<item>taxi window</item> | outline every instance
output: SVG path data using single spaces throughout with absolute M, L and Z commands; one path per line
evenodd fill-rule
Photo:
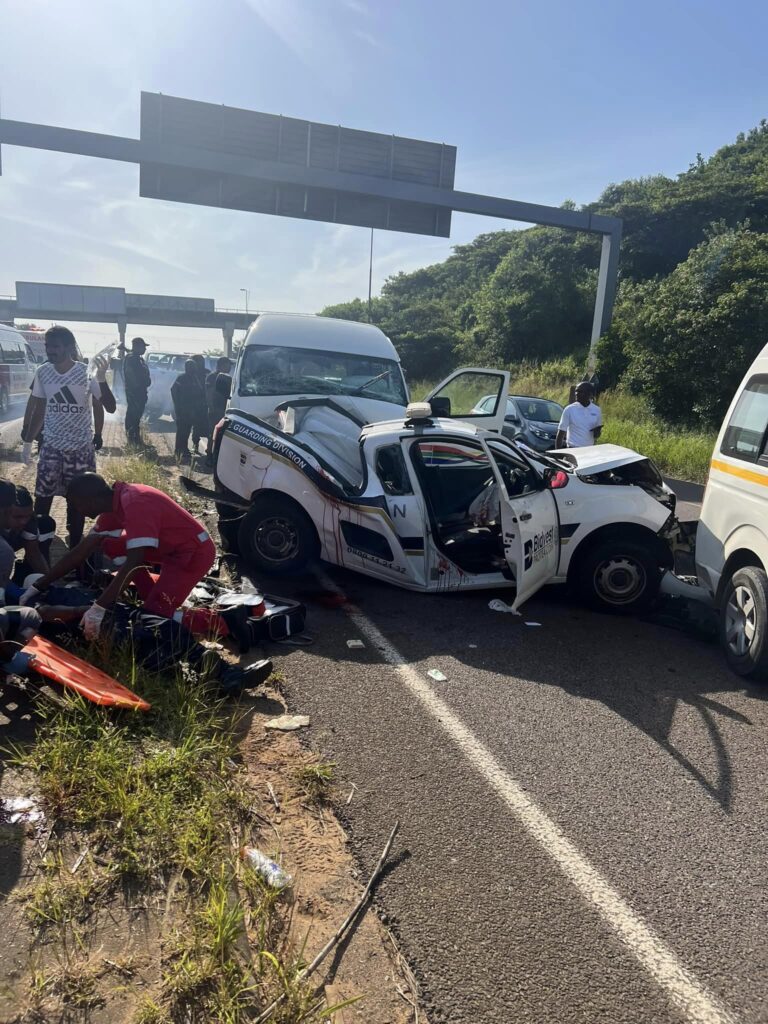
M 720 449 L 721 453 L 740 460 L 755 463 L 763 455 L 765 447 L 765 436 L 768 429 L 768 376 L 763 375 L 750 378 L 739 399 L 724 434 Z
M 375 463 L 377 475 L 381 482 L 385 493 L 391 495 L 407 495 L 413 492 L 401 447 L 397 444 L 384 446 L 377 450 Z

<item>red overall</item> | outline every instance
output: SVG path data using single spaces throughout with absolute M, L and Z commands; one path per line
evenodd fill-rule
M 137 568 L 131 577 L 148 613 L 171 618 L 214 563 L 216 548 L 203 525 L 165 493 L 149 486 L 117 482 L 114 487 L 113 512 L 100 514 L 91 533 L 104 538 L 103 550 L 110 558 L 120 557 L 137 548 L 146 550 L 147 562 L 160 567 L 159 577 L 155 581 L 145 567 Z

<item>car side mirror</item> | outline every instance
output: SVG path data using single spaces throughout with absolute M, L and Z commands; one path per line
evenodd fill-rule
M 517 416 L 513 415 L 509 415 L 505 417 L 506 421 L 516 426 L 521 426 L 521 421 Z
M 430 404 L 432 411 L 432 415 L 436 417 L 451 417 L 451 400 L 447 397 L 435 397 L 430 400 Z

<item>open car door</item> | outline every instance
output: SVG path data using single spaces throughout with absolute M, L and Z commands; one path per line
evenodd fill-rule
M 424 400 L 431 403 L 434 415 L 440 418 L 450 418 L 457 419 L 494 432 L 501 433 L 506 414 L 510 375 L 508 371 L 468 367 L 456 370 L 430 392 Z
M 517 589 L 512 608 L 516 609 L 556 575 L 559 561 L 559 518 L 555 496 L 539 474 L 523 458 L 501 442 L 490 440 L 486 446 L 490 454 L 500 491 L 502 537 L 505 556 L 515 576 Z

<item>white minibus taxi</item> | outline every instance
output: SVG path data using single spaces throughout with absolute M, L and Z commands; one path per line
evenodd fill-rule
M 739 675 L 768 681 L 768 350 L 767 346 L 751 366 L 735 395 L 719 433 L 713 454 L 696 537 L 695 554 L 698 582 L 710 595 L 719 611 L 720 638 L 729 665 Z

